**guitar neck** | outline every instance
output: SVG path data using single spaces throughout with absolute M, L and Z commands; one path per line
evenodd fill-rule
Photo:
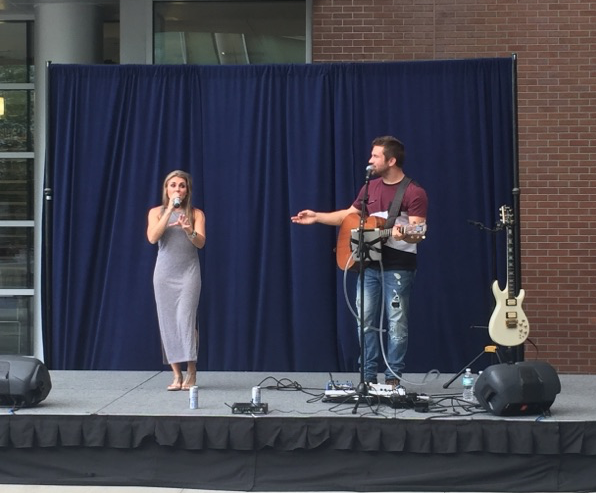
M 511 230 L 511 227 L 507 227 L 507 276 L 508 298 L 511 299 L 516 299 L 515 286 L 515 268 L 514 249 L 514 245 L 513 234 Z
M 426 232 L 426 223 L 420 224 L 413 224 L 401 225 L 400 228 L 401 232 L 407 235 L 424 235 Z M 392 228 L 387 228 L 389 229 L 384 229 L 380 230 L 380 237 L 384 238 L 392 235 Z

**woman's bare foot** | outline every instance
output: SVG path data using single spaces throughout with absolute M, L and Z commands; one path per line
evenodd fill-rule
M 181 374 L 179 375 L 175 375 L 172 384 L 170 384 L 167 388 L 168 391 L 178 391 L 182 389 L 183 383 L 183 378 Z
M 196 371 L 194 372 L 187 372 L 186 377 L 183 382 L 181 386 L 182 390 L 189 390 L 191 387 L 196 385 Z

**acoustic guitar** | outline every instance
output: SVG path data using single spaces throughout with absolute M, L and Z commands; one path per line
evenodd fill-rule
M 336 250 L 336 259 L 338 267 L 342 270 L 358 270 L 359 266 L 358 259 L 352 255 L 353 247 L 353 232 L 359 230 L 361 217 L 358 213 L 351 213 L 345 217 L 339 229 Z M 379 240 L 378 247 L 380 251 L 381 240 L 390 237 L 392 233 L 392 228 L 382 229 L 387 221 L 381 217 L 373 216 L 369 216 L 365 218 L 364 227 L 367 241 L 371 241 Z M 401 228 L 402 233 L 409 235 L 425 235 L 427 228 L 425 223 L 403 225 Z

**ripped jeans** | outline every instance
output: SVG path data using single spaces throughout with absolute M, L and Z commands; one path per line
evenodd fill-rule
M 409 299 L 416 271 L 395 270 L 383 271 L 367 267 L 364 272 L 364 373 L 365 381 L 376 381 L 378 364 L 381 354 L 380 332 L 379 328 L 381 311 L 381 302 L 383 294 L 385 300 L 383 325 L 389 328 L 386 339 L 385 352 L 389 367 L 385 371 L 385 378 L 396 378 L 391 371 L 400 376 L 405 365 L 404 361 L 408 344 L 408 325 Z M 360 311 L 360 276 L 357 283 L 356 305 L 358 313 L 358 326 L 361 322 Z

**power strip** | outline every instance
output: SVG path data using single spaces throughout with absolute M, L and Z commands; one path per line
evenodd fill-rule
M 428 412 L 429 408 L 429 397 L 423 394 L 408 393 L 404 395 L 400 395 L 396 394 L 391 396 L 388 400 L 388 404 L 395 409 L 413 409 L 419 412 Z
M 232 406 L 232 414 L 268 414 L 268 403 L 255 404 L 251 402 L 249 403 L 234 403 Z

